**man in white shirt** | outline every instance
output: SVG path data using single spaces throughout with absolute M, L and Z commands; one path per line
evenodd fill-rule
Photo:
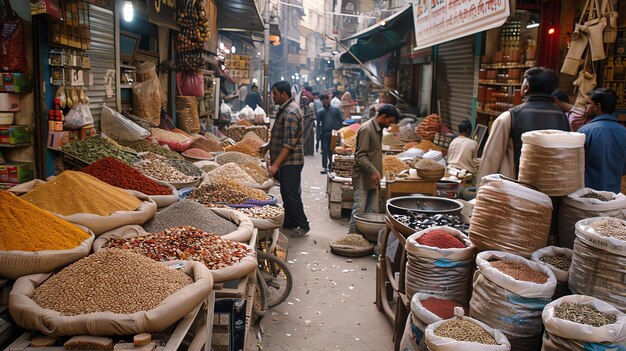
M 481 161 L 477 156 L 478 146 L 477 142 L 469 137 L 471 134 L 472 128 L 471 121 L 465 120 L 459 124 L 458 129 L 460 134 L 450 144 L 448 151 L 448 166 L 461 170 L 465 170 L 470 173 L 476 175 Z
M 342 103 L 339 97 L 339 93 L 340 94 L 338 91 L 334 91 L 333 93 L 333 97 L 330 103 L 330 106 L 340 109 L 342 105 Z

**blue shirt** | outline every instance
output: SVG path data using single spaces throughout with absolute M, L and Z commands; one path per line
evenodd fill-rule
M 590 122 L 580 128 L 578 132 L 582 133 L 586 135 L 585 146 L 585 186 L 592 189 L 602 191 L 610 191 L 615 193 L 619 193 L 621 189 L 621 178 L 626 172 L 626 128 L 620 124 L 615 116 L 605 114 L 597 116 Z
M 317 112 L 317 134 L 319 138 L 323 134 L 330 134 L 334 130 L 339 130 L 342 126 L 343 122 L 343 118 L 340 109 L 330 106 L 323 108 Z

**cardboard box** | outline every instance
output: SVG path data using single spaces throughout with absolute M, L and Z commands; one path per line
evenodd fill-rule
M 13 145 L 30 143 L 30 127 L 27 126 L 14 125 L 10 126 L 0 126 L 0 144 L 9 144 Z
M 0 93 L 0 112 L 20 112 L 20 96 L 16 94 L 10 93 Z
M 242 351 L 244 348 L 246 329 L 246 298 L 223 298 L 215 300 L 215 304 L 213 322 L 212 350 L 216 351 Z
M 48 121 L 48 130 L 51 131 L 63 131 L 63 122 L 61 121 Z
M 8 162 L 8 163 L 0 165 L 0 182 L 9 183 L 13 183 L 17 184 L 29 181 L 34 179 L 34 163 L 30 162 Z
M 79 135 L 78 131 L 50 131 L 48 137 L 47 148 L 54 150 L 60 150 L 60 147 L 66 144 L 79 140 Z
M 92 137 L 96 135 L 97 133 L 94 126 L 93 125 L 89 125 L 89 126 L 82 127 L 80 131 L 80 137 L 79 135 L 80 140 L 84 140 L 90 137 Z

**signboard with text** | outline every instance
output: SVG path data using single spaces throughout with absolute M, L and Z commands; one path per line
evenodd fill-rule
M 506 21 L 511 12 L 509 0 L 418 0 L 413 2 L 413 9 L 416 50 L 425 48 L 500 26 Z
M 176 20 L 176 0 L 147 0 L 148 19 L 151 23 L 167 27 L 171 29 L 178 30 L 178 26 Z

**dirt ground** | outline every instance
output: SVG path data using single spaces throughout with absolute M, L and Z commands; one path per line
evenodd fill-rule
M 288 265 L 294 277 L 294 287 L 287 301 L 268 311 L 261 323 L 262 337 L 260 344 L 263 350 L 277 351 L 288 350 L 371 350 L 384 351 L 393 349 L 391 324 L 382 313 L 377 310 L 375 304 L 375 272 L 376 258 L 372 255 L 360 258 L 347 258 L 334 255 L 330 251 L 329 242 L 347 234 L 348 219 L 334 220 L 329 217 L 326 194 L 326 175 L 321 175 L 321 155 L 306 156 L 302 185 L 304 208 L 312 227 L 308 235 L 302 238 L 289 239 Z M 271 193 L 278 195 L 280 190 L 276 187 Z

